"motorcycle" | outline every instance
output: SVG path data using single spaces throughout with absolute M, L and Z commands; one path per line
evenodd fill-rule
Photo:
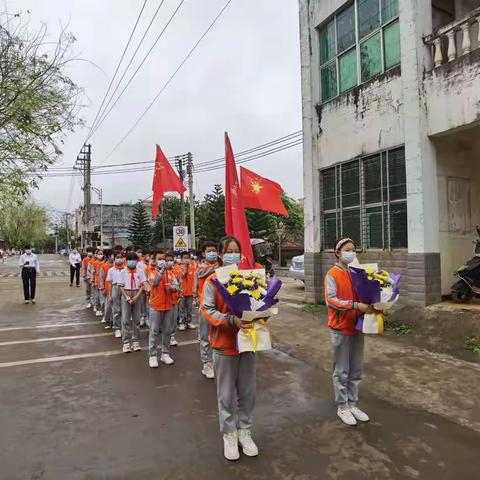
M 265 269 L 268 280 L 275 276 L 275 272 L 273 264 L 271 247 L 269 243 L 262 239 L 251 239 L 252 250 L 253 250 L 255 261 L 263 266 Z
M 460 279 L 451 287 L 451 295 L 453 300 L 458 303 L 469 303 L 474 296 L 480 296 L 480 228 L 478 225 L 476 228 L 478 238 L 474 242 L 475 244 L 474 255 L 466 264 L 456 271 L 454 275 Z

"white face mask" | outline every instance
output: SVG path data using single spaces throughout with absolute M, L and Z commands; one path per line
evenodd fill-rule
M 352 251 L 343 251 L 345 252 L 341 252 L 341 260 L 347 264 L 351 264 L 356 258 L 356 252 Z
M 26 249 L 25 252 L 28 256 L 29 255 L 33 252 L 29 249 Z

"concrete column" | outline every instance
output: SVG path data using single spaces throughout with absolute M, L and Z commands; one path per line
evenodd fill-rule
M 423 79 L 423 73 L 432 68 L 432 60 L 428 47 L 424 45 L 422 36 L 432 33 L 432 9 L 430 1 L 402 0 L 400 4 L 400 19 L 402 84 L 404 108 L 406 169 L 407 183 L 409 259 L 408 264 L 408 291 L 409 303 L 425 305 L 441 301 L 438 194 L 436 153 L 433 145 L 428 136 L 428 124 Z
M 309 16 L 314 13 L 310 10 L 312 1 L 300 0 L 300 28 L 302 95 L 302 109 L 304 142 L 303 147 L 304 191 L 305 203 L 304 207 L 305 221 L 305 300 L 309 303 L 319 303 L 322 299 L 323 274 L 320 263 L 320 250 L 321 246 L 320 233 L 320 201 L 317 141 L 318 125 L 316 118 L 315 104 L 319 102 L 319 93 L 318 74 L 311 71 L 312 59 L 311 54 L 318 55 L 318 43 L 315 36 L 315 32 L 310 30 Z

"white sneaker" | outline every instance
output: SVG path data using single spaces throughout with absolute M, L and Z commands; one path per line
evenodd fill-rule
M 104 328 L 107 330 L 112 328 L 110 324 L 107 324 Z
M 101 321 L 101 323 L 106 323 L 106 320 L 104 316 Z
M 204 364 L 202 370 L 202 374 L 208 379 L 214 379 L 215 377 L 213 368 L 212 364 L 208 362 Z
M 35 299 L 33 299 L 29 302 L 31 302 L 31 304 L 35 304 L 36 303 Z
M 121 331 L 122 330 L 119 329 L 115 330 L 115 338 L 121 338 L 122 334 L 121 336 Z
M 129 353 L 131 352 L 131 348 L 130 344 L 126 343 L 124 343 L 123 346 L 123 353 Z
M 161 357 L 161 362 L 162 362 L 167 365 L 170 365 L 174 363 L 174 361 L 170 356 L 169 354 L 162 354 Z
M 178 343 L 176 339 L 174 338 L 176 337 L 171 337 L 170 342 L 170 346 L 178 346 Z
M 179 331 L 185 331 L 186 329 L 186 328 L 185 324 L 180 324 L 178 328 Z
M 30 304 L 30 301 L 29 300 L 25 300 L 24 304 L 25 303 L 26 304 Z
M 251 437 L 251 431 L 248 429 L 240 429 L 238 432 L 238 442 L 241 447 L 243 452 L 246 456 L 253 457 L 258 456 L 259 453 L 258 448 Z
M 234 432 L 223 435 L 224 445 L 224 455 L 226 459 L 231 461 L 238 460 L 240 457 L 238 446 L 238 432 Z
M 348 407 L 338 407 L 337 414 L 340 419 L 347 425 L 352 426 L 356 426 L 357 422 L 355 418 Z
M 195 330 L 197 328 L 194 324 L 188 323 L 190 324 L 187 324 L 186 328 L 190 330 Z
M 142 348 L 140 346 L 139 342 L 133 342 L 132 347 L 134 352 L 137 352 L 142 350 Z
M 90 303 L 89 302 L 86 306 L 87 309 L 92 307 L 92 304 Z
M 101 311 L 96 311 L 96 316 L 98 317 L 103 315 Z M 102 322 L 103 324 L 103 321 Z
M 353 415 L 355 419 L 361 422 L 369 422 L 370 420 L 369 416 L 364 412 L 354 405 L 350 407 L 350 411 L 352 415 Z
M 157 356 L 150 356 L 149 359 L 149 364 L 150 368 L 158 368 L 159 366 Z

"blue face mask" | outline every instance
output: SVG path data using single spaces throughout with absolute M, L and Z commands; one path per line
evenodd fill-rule
M 223 257 L 223 265 L 231 265 L 240 263 L 241 257 L 240 253 L 225 253 Z
M 209 262 L 213 262 L 217 261 L 218 257 L 218 256 L 217 252 L 207 252 L 206 254 L 206 258 Z
M 119 258 L 115 260 L 116 265 L 121 266 L 123 263 L 123 259 L 121 258 Z
M 127 263 L 128 268 L 132 269 L 136 268 L 137 262 L 138 261 L 133 260 L 129 260 Z

